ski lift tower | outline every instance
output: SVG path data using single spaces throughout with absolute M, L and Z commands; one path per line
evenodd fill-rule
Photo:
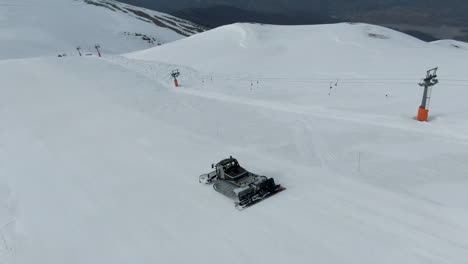
M 101 48 L 99 44 L 96 44 L 95 47 L 96 51 L 97 50 L 99 58 L 100 57 L 102 57 L 100 50 L 100 48 Z
M 177 78 L 178 77 L 180 76 L 180 73 L 178 69 L 174 70 L 173 70 L 171 74 L 171 75 L 174 79 L 174 81 L 175 87 L 179 87 L 179 84 Z
M 432 89 L 433 86 L 439 83 L 437 79 L 437 72 L 438 68 L 434 68 L 427 71 L 427 74 L 425 79 L 420 83 L 418 84 L 423 87 L 424 87 L 424 91 L 421 105 L 419 108 L 418 115 L 417 119 L 420 121 L 428 121 L 429 106 L 431 97 Z

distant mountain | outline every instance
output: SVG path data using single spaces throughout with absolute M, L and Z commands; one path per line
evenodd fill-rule
M 270 24 L 296 25 L 305 24 L 320 24 L 336 22 L 338 21 L 325 15 L 316 14 L 312 15 L 302 12 L 278 13 L 272 13 L 247 10 L 235 7 L 224 5 L 202 8 L 187 8 L 171 13 L 172 15 L 185 18 L 196 23 L 211 27 L 215 27 L 238 22 L 252 22 Z
M 84 53 L 96 53 L 95 45 L 100 44 L 102 51 L 107 54 L 111 53 L 118 54 L 152 47 L 177 40 L 206 30 L 206 28 L 186 20 L 175 17 L 168 14 L 137 7 L 111 0 L 17 0 L 13 3 L 0 4 L 0 59 L 8 59 L 43 56 L 74 55 L 78 54 L 76 49 L 79 45 Z
M 113 0 L 82 0 L 88 4 L 106 8 L 113 11 L 127 14 L 138 19 L 155 25 L 159 27 L 166 28 L 179 34 L 184 36 L 188 36 L 205 31 L 207 28 L 193 23 L 189 21 L 158 12 L 134 6 L 127 5 Z
M 192 19 L 202 24 L 209 25 L 218 25 L 244 21 L 280 24 L 313 24 L 326 22 L 330 20 L 340 21 L 363 22 L 387 26 L 427 40 L 434 39 L 451 38 L 468 41 L 468 0 L 447 0 L 443 1 L 429 0 L 356 0 L 352 1 L 346 0 L 297 0 L 293 1 L 287 0 L 199 0 L 195 1 L 183 0 L 160 1 L 148 0 L 121 0 L 130 3 L 171 13 L 187 19 Z
M 331 15 L 332 16 L 336 15 L 344 17 L 369 16 L 378 14 L 385 15 L 380 19 L 389 21 L 390 17 L 399 18 L 406 17 L 405 19 L 425 24 L 431 23 L 441 25 L 439 22 L 443 21 L 460 25 L 461 22 L 464 26 L 468 20 L 466 14 L 468 11 L 468 1 L 462 0 L 447 0 L 443 1 L 429 0 L 355 0 L 351 1 L 347 0 L 297 0 L 293 1 L 287 0 L 201 0 L 194 1 L 182 0 L 160 1 L 148 0 L 122 0 L 125 2 L 168 12 L 173 12 L 189 8 L 202 8 L 222 5 L 226 5 L 252 11 L 276 13 L 305 12 L 303 13 L 315 14 L 319 13 L 325 16 Z

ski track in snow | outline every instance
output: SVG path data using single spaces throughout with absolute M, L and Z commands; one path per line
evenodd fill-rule
M 46 58 L 0 61 L 0 68 L 5 75 L 0 102 L 0 247 L 0 263 L 29 263 L 39 261 L 50 264 L 69 263 L 187 263 L 194 260 L 203 263 L 285 263 L 432 263 L 465 264 L 468 257 L 468 207 L 461 202 L 467 198 L 463 188 L 467 182 L 468 160 L 466 122 L 446 113 L 430 123 L 415 122 L 410 116 L 400 117 L 373 110 L 382 106 L 396 111 L 414 99 L 405 97 L 407 90 L 394 89 L 395 96 L 389 101 L 379 94 L 391 90 L 387 85 L 381 90 L 352 86 L 338 87 L 332 96 L 323 95 L 324 88 L 311 85 L 309 89 L 291 85 L 285 93 L 281 84 L 246 84 L 245 80 L 219 81 L 207 79 L 211 59 L 209 50 L 204 66 L 181 65 L 116 56 L 77 58 Z M 272 177 L 287 190 L 242 212 L 235 211 L 231 201 L 197 182 L 197 176 L 210 170 L 210 164 L 232 154 L 249 170 Z M 227 36 L 242 53 L 233 55 L 227 68 L 239 68 L 236 76 L 248 76 L 258 65 L 236 64 L 242 55 L 262 64 L 265 76 L 280 75 L 267 59 L 283 53 L 298 60 L 304 56 L 284 43 L 275 47 L 270 32 L 281 29 L 289 33 L 290 28 L 240 24 L 228 29 L 217 29 L 216 44 L 229 56 L 222 43 Z M 349 25 L 341 25 L 339 42 L 327 28 L 312 32 L 325 34 L 337 51 L 367 48 L 366 34 L 354 36 Z M 392 51 L 406 44 L 416 47 L 423 44 L 380 28 L 366 25 L 364 33 L 381 31 L 399 41 L 394 45 L 383 43 L 378 47 Z M 200 35 L 161 48 L 169 58 L 181 53 L 189 58 L 194 50 L 179 49 L 176 45 L 205 48 L 190 43 L 208 35 Z M 459 103 L 458 98 L 444 97 L 445 91 L 440 90 L 440 109 Z M 175 69 L 181 70 L 181 87 L 174 88 L 170 72 Z M 344 72 L 349 75 L 366 76 L 360 67 Z M 378 50 L 370 45 L 372 55 L 380 59 Z M 265 49 L 256 49 L 258 43 L 270 45 Z M 227 74 L 223 67 L 217 75 Z
M 451 141 L 456 141 L 461 144 L 468 144 L 468 135 L 451 132 L 447 132 L 445 128 L 441 128 L 433 127 L 429 130 L 426 124 L 414 123 L 414 120 L 404 120 L 400 118 L 395 118 L 387 116 L 346 111 L 340 111 L 319 106 L 309 106 L 299 105 L 234 96 L 210 91 L 203 91 L 198 87 L 188 88 L 182 87 L 179 89 L 171 89 L 171 91 L 210 99 L 238 104 L 264 108 L 270 110 L 299 114 L 324 119 L 331 119 L 339 121 L 352 122 L 368 125 L 411 132 L 439 137 Z M 185 75 L 182 81 L 187 80 L 194 81 L 194 78 L 201 78 L 199 74 L 193 69 L 186 67 L 175 65 L 145 61 L 133 60 L 118 56 L 114 56 L 112 59 L 108 59 L 108 61 L 139 73 L 152 80 L 158 81 L 162 84 L 167 87 L 171 86 L 172 79 L 169 73 L 174 69 L 182 69 Z M 160 74 L 167 72 L 166 76 Z
M 15 235 L 15 218 L 16 210 L 13 195 L 9 189 L 9 185 L 4 182 L 0 182 L 0 263 L 4 264 L 10 263 L 11 259 L 14 255 L 15 251 L 14 243 Z M 0 176 L 2 172 L 0 167 Z M 3 176 L 0 180 L 4 179 Z
M 258 263 L 266 255 L 275 257 L 270 262 L 293 260 L 297 264 L 313 257 L 323 263 L 361 263 L 368 260 L 376 260 L 384 256 L 407 261 L 462 263 L 463 256 L 468 254 L 468 245 L 464 238 L 468 228 L 464 222 L 466 213 L 459 212 L 460 219 L 453 218 L 450 209 L 396 192 L 370 186 L 355 179 L 339 176 L 328 170 L 333 152 L 311 124 L 317 117 L 310 108 L 262 100 L 241 98 L 197 91 L 188 87 L 177 89 L 169 87 L 172 80 L 166 76 L 174 66 L 139 62 L 128 62 L 119 58 L 104 60 L 91 58 L 79 60 L 86 72 L 112 82 L 107 85 L 95 84 L 92 77 L 82 81 L 81 90 L 42 85 L 47 91 L 34 100 L 48 100 L 48 94 L 55 94 L 65 101 L 48 105 L 33 115 L 32 124 L 39 122 L 35 133 L 30 132 L 21 137 L 28 146 L 31 140 L 40 140 L 32 145 L 29 159 L 48 152 L 30 166 L 39 170 L 52 161 L 60 164 L 44 184 L 33 175 L 26 176 L 31 187 L 22 191 L 22 196 L 47 190 L 46 205 L 56 209 L 49 218 L 41 214 L 38 227 L 34 222 L 37 204 L 34 200 L 23 200 L 19 205 L 25 215 L 18 219 L 30 234 L 25 240 L 22 251 L 34 256 L 39 253 L 49 256 L 52 248 L 62 259 L 76 251 L 59 243 L 65 239 L 58 233 L 52 232 L 56 227 L 63 231 L 76 226 L 82 234 L 72 232 L 75 241 L 85 241 L 91 231 L 99 246 L 72 243 L 83 253 L 78 259 L 87 260 L 97 249 L 104 250 L 106 256 L 116 249 L 127 248 L 127 238 L 151 244 L 150 249 L 143 245 L 130 248 L 136 255 L 121 253 L 122 263 L 138 255 L 147 261 L 156 254 L 172 263 L 182 263 L 195 258 L 205 262 L 211 259 L 200 255 L 207 242 L 212 241 L 211 247 L 219 256 L 236 255 L 231 263 L 253 260 Z M 231 201 L 220 196 L 210 188 L 196 184 L 196 176 L 210 167 L 201 165 L 204 159 L 223 155 L 228 150 L 241 154 L 248 168 L 272 176 L 289 189 L 241 213 L 234 209 Z M 285 122 L 299 125 L 293 128 L 294 145 L 304 161 L 300 162 L 286 156 L 295 153 L 264 149 L 261 141 L 251 144 L 249 138 L 242 139 L 253 132 L 257 121 L 266 126 L 276 126 L 275 119 L 264 120 L 251 114 L 269 113 L 272 109 L 279 114 L 271 116 Z M 91 116 L 75 120 L 66 118 L 69 123 L 59 135 L 49 134 L 46 126 L 39 125 L 49 120 L 47 113 L 53 113 L 56 106 L 68 116 L 87 116 L 78 107 L 84 99 Z M 159 185 L 187 187 L 192 194 L 171 198 L 171 204 L 184 210 L 172 210 L 163 203 L 147 202 L 164 198 L 153 189 Z M 223 110 L 223 119 L 219 120 L 220 134 L 208 129 L 204 139 L 198 135 L 199 123 L 216 116 L 211 107 Z M 89 128 L 105 124 L 110 127 L 90 131 L 74 132 L 84 143 L 69 141 L 67 134 L 82 126 L 82 122 Z M 243 228 L 225 229 L 223 225 L 211 225 L 209 229 L 199 227 L 220 216 L 228 226 L 239 225 Z M 232 133 L 235 124 L 225 121 L 243 116 L 245 134 Z M 289 135 L 287 126 L 275 132 L 265 138 L 270 142 L 277 138 L 283 141 Z M 95 138 L 94 132 L 111 138 L 99 138 L 99 146 L 106 141 L 111 150 L 96 148 L 87 140 Z M 56 197 L 65 197 L 75 184 L 84 192 L 72 193 L 63 207 Z M 181 165 L 176 160 L 188 160 L 197 159 L 189 165 L 191 169 L 181 172 L 173 169 Z M 262 245 L 252 252 L 244 248 L 246 236 L 254 244 Z M 29 117 L 28 109 L 20 110 L 22 105 L 16 105 L 17 117 Z M 78 164 L 82 171 L 74 176 L 63 174 Z M 155 175 L 171 175 L 171 177 L 144 178 L 147 172 L 155 169 Z M 70 61 L 56 61 L 56 67 L 73 67 Z M 121 214 L 130 209 L 136 220 L 129 220 Z M 48 190 L 51 182 L 61 185 L 64 190 Z M 125 152 L 136 153 L 138 162 L 134 164 Z M 195 111 L 199 112 L 196 120 L 184 118 Z M 12 117 L 3 113 L 11 124 L 21 127 Z M 174 258 L 175 246 L 186 253 Z M 123 186 L 113 178 L 131 180 Z M 326 120 L 326 109 L 321 109 L 319 118 Z M 118 131 L 117 137 L 107 133 L 107 129 Z M 215 151 L 218 145 L 226 141 L 224 149 Z M 5 147 L 12 150 L 19 147 L 8 143 Z M 71 151 L 60 151 L 65 143 Z M 188 219 L 175 222 L 173 217 Z M 252 225 L 253 220 L 266 225 Z M 282 226 L 272 234 L 271 228 Z M 20 157 L 21 152 L 13 153 L 13 157 Z M 434 218 L 434 211 L 443 213 Z M 109 213 L 113 223 L 107 223 Z M 203 153 L 198 157 L 193 157 L 196 152 Z M 77 216 L 86 217 L 83 223 Z M 106 233 L 97 236 L 96 230 Z M 129 197 L 128 190 L 136 191 Z M 176 191 L 167 186 L 169 193 Z M 336 255 L 337 248 L 344 251 Z M 63 76 L 61 82 L 69 82 Z M 146 187 L 137 183 L 142 180 Z M 25 261 L 31 258 L 21 256 Z
M 199 90 L 187 89 L 173 90 L 176 92 L 217 100 L 240 104 L 248 105 L 265 108 L 270 110 L 279 111 L 311 116 L 318 118 L 331 119 L 342 121 L 360 123 L 374 126 L 407 131 L 441 137 L 450 140 L 454 139 L 458 140 L 463 144 L 468 144 L 468 136 L 464 134 L 458 134 L 454 133 L 440 132 L 435 128 L 432 130 L 427 130 L 427 127 L 420 128 L 416 127 L 409 127 L 407 122 L 403 125 L 401 119 L 390 118 L 387 116 L 372 115 L 359 113 L 354 113 L 325 109 L 322 107 L 309 107 L 283 103 L 236 97 L 212 92 L 200 92 Z
M 363 150 L 356 149 L 354 154 L 337 152 L 337 149 L 329 150 L 329 143 L 322 144 L 320 138 L 327 136 L 322 134 L 313 135 L 317 127 L 310 125 L 318 120 L 329 120 L 338 124 L 343 121 L 350 124 L 369 125 L 379 130 L 387 129 L 386 134 L 390 134 L 394 131 L 401 135 L 407 134 L 420 137 L 432 137 L 448 144 L 464 145 L 468 144 L 466 135 L 454 132 L 439 124 L 427 124 L 415 122 L 410 118 L 397 118 L 375 114 L 365 114 L 354 111 L 342 111 L 320 106 L 309 106 L 285 103 L 277 101 L 243 97 L 230 95 L 208 90 L 202 86 L 197 86 L 201 77 L 197 71 L 186 67 L 183 71 L 184 86 L 179 88 L 173 88 L 172 79 L 166 77 L 162 83 L 170 93 L 181 94 L 206 99 L 209 105 L 219 101 L 222 105 L 226 103 L 270 111 L 287 114 L 292 114 L 289 118 L 300 122 L 293 121 L 290 125 L 297 136 L 293 137 L 297 141 L 295 145 L 303 162 L 308 162 L 312 164 L 317 161 L 319 166 L 345 174 L 344 168 L 353 170 L 352 175 L 361 174 L 360 178 L 377 179 L 383 179 L 388 174 L 383 174 L 379 171 L 368 171 L 364 173 L 356 172 L 358 165 L 352 164 L 350 160 L 358 160 L 358 153 Z M 148 71 L 143 69 L 150 67 L 164 69 L 158 74 L 152 76 L 162 77 L 177 65 L 165 65 L 165 63 L 149 62 L 135 62 L 140 64 L 138 72 L 143 73 Z M 263 153 L 263 155 L 272 155 L 270 148 L 253 145 L 239 148 L 242 153 L 246 153 L 250 151 Z M 368 162 L 370 153 L 363 151 L 362 155 L 363 162 Z M 429 178 L 437 178 L 441 177 L 439 173 L 428 172 Z M 129 69 L 135 69 L 133 62 L 123 63 Z M 282 147 L 278 146 L 278 151 L 282 148 L 290 149 L 290 144 L 285 142 Z M 185 105 L 196 111 L 194 106 Z M 219 138 L 220 129 L 216 127 Z M 395 173 L 401 173 L 395 168 Z M 119 58 L 122 62 L 126 59 Z M 234 143 L 231 148 L 236 148 Z M 304 140 L 311 141 L 308 143 Z M 209 140 L 209 136 L 205 139 Z

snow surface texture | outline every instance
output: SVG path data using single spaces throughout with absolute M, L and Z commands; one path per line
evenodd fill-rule
M 64 54 L 77 56 L 76 47 L 80 46 L 84 53 L 96 53 L 94 48 L 95 44 L 100 44 L 104 53 L 116 54 L 138 50 L 151 47 L 180 39 L 204 29 L 190 22 L 183 20 L 158 12 L 132 6 L 109 0 L 0 0 L 0 59 L 22 58 L 40 56 L 45 56 Z M 142 38 L 146 36 L 151 42 Z
M 468 155 L 467 88 L 465 84 L 468 55 L 465 51 L 429 44 L 385 28 L 360 24 L 286 27 L 237 24 L 220 28 L 169 44 L 125 56 L 46 58 L 0 61 L 2 80 L 0 102 L 0 219 L 0 262 L 9 263 L 254 263 L 444 263 L 457 264 L 468 263 Z M 235 210 L 232 202 L 207 186 L 198 184 L 198 175 L 210 171 L 210 164 L 230 156 L 237 157 L 242 165 L 254 172 L 272 177 L 287 190 L 242 212 Z M 440 84 L 434 88 L 429 123 L 414 121 L 423 91 L 417 84 L 427 69 L 440 65 Z M 180 69 L 182 87 L 174 88 L 169 73 L 176 68 Z

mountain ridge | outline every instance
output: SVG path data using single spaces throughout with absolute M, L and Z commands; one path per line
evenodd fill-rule
M 380 1 L 360 0 L 356 1 L 336 0 L 289 1 L 281 0 L 272 1 L 264 0 L 251 1 L 247 0 L 237 1 L 215 0 L 202 0 L 198 1 L 176 0 L 169 2 L 159 2 L 144 0 L 122 0 L 127 2 L 162 10 L 183 16 L 191 9 L 199 13 L 204 9 L 203 13 L 209 14 L 209 10 L 214 6 L 225 5 L 242 10 L 240 14 L 245 15 L 252 11 L 252 15 L 242 21 L 227 21 L 226 23 L 249 21 L 254 22 L 262 22 L 263 18 L 277 14 L 284 16 L 277 24 L 293 24 L 295 20 L 303 24 L 311 21 L 310 17 L 322 17 L 335 20 L 337 22 L 362 22 L 391 27 L 400 31 L 411 33 L 426 40 L 452 38 L 468 42 L 468 18 L 466 14 L 468 10 L 468 2 L 459 0 L 437 1 L 407 0 L 386 0 Z M 213 24 L 219 25 L 216 18 L 197 16 L 196 20 L 200 23 L 208 25 Z M 218 16 L 233 16 L 234 9 L 230 10 L 219 10 Z M 193 18 L 193 14 L 189 12 L 186 18 Z M 288 14 L 297 14 L 298 17 L 289 17 Z
M 100 45 L 104 53 L 116 54 L 138 50 L 152 47 L 180 39 L 206 30 L 207 28 L 185 20 L 163 13 L 129 5 L 111 0 L 66 0 L 62 1 L 50 0 L 44 0 L 40 2 L 25 0 L 18 0 L 13 4 L 4 5 L 0 11 L 0 19 L 4 22 L 0 24 L 0 59 L 23 58 L 38 56 L 77 55 L 76 47 L 81 47 L 86 54 L 96 52 L 94 48 L 96 44 Z

